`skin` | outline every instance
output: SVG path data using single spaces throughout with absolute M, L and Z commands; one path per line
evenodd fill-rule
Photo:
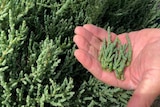
M 91 24 L 87 24 L 83 26 L 78 26 L 75 28 L 75 32 L 74 41 L 78 47 L 79 48 L 75 50 L 74 54 L 78 61 L 93 75 L 99 80 L 107 84 L 129 90 L 134 90 L 134 92 L 127 105 L 127 107 L 150 107 L 153 102 L 160 93 L 160 84 L 159 86 L 160 80 L 160 29 L 143 29 L 139 31 L 136 31 L 128 33 L 129 37 L 131 41 L 132 49 L 133 52 L 131 64 L 127 67 L 125 68 L 124 73 L 125 80 L 124 81 L 118 80 L 115 76 L 114 72 L 104 72 L 98 60 L 98 56 L 103 39 L 106 38 L 108 34 L 107 31 L 99 27 L 95 26 Z M 118 35 L 114 34 L 116 33 L 111 33 L 111 40 L 113 41 L 117 35 L 121 42 L 122 43 L 126 43 L 126 33 L 125 33 Z

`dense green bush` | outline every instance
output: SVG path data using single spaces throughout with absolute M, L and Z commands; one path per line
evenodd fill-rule
M 142 0 L 144 1 L 136 0 L 64 0 L 0 0 L 0 96 L 0 107 L 51 107 L 55 106 L 76 107 L 87 107 L 85 106 L 94 107 L 92 106 L 101 107 L 124 107 L 133 92 L 128 91 L 106 85 L 97 80 L 88 73 L 74 57 L 73 53 L 76 47 L 73 42 L 72 39 L 74 35 L 74 28 L 79 25 L 82 25 L 87 23 L 91 23 L 101 27 L 106 28 L 108 25 L 112 27 L 112 31 L 119 33 L 123 33 L 121 32 L 136 30 L 148 27 L 159 27 L 159 20 L 160 13 L 158 5 L 159 0 Z

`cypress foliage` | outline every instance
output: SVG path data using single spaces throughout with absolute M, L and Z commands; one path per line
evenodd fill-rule
M 133 92 L 109 86 L 100 82 L 90 75 L 77 61 L 74 57 L 73 53 L 76 47 L 72 40 L 74 33 L 74 28 L 78 25 L 82 25 L 88 23 L 92 23 L 105 28 L 109 25 L 112 27 L 112 31 L 119 33 L 127 31 L 136 30 L 148 27 L 160 27 L 159 20 L 160 13 L 158 5 L 159 1 L 147 0 L 142 1 L 136 0 L 93 0 L 22 0 L 0 0 L 0 103 L 0 107 L 52 107 L 56 106 L 75 107 L 85 107 L 87 106 L 92 107 L 94 106 L 101 107 L 105 106 L 110 107 L 124 107 Z

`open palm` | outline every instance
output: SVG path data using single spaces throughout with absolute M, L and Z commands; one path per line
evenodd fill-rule
M 117 79 L 114 73 L 115 72 L 109 72 L 103 71 L 100 64 L 98 60 L 98 56 L 102 42 L 104 38 L 107 38 L 107 31 L 103 29 L 90 24 L 87 24 L 83 26 L 79 26 L 75 28 L 75 32 L 74 41 L 78 47 L 78 48 L 75 52 L 75 56 L 82 65 L 98 79 L 107 84 L 118 87 L 131 90 L 135 90 L 132 97 L 128 103 L 128 107 L 149 107 L 157 96 L 160 94 L 160 84 L 159 86 L 160 80 L 160 29 L 145 29 L 128 33 L 129 37 L 131 41 L 133 54 L 132 57 L 132 61 L 130 65 L 126 69 L 125 67 L 124 74 L 125 79 L 124 81 L 120 80 Z M 120 39 L 122 43 L 126 43 L 126 33 L 118 35 L 111 33 L 111 38 L 113 41 L 117 35 L 119 39 Z

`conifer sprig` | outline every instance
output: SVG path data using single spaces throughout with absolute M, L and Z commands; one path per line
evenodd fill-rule
M 125 44 L 121 44 L 121 43 L 117 36 L 116 39 L 113 41 L 111 41 L 111 35 L 110 28 L 109 26 L 107 30 L 108 32 L 108 38 L 106 42 L 106 37 L 103 41 L 103 44 L 101 49 L 100 51 L 99 58 L 98 58 L 100 62 L 103 69 L 110 72 L 114 71 L 117 78 L 121 80 L 124 80 L 124 71 L 125 67 L 130 65 L 132 56 L 132 51 L 131 42 L 128 35 L 126 35 L 126 37 L 127 43 Z

